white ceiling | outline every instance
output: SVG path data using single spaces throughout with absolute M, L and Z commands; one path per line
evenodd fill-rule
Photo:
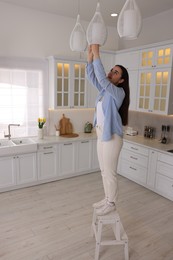
M 123 6 L 126 0 L 99 0 L 101 1 L 95 0 L 0 0 L 0 2 L 8 3 L 37 10 L 56 14 L 73 18 L 76 18 L 79 10 L 81 20 L 90 21 L 94 13 L 96 8 L 97 2 L 100 2 L 102 16 L 107 26 L 115 26 L 118 18 L 113 18 L 109 15 L 113 12 L 119 13 Z M 141 12 L 143 18 L 149 17 L 168 10 L 173 8 L 173 0 L 135 0 Z

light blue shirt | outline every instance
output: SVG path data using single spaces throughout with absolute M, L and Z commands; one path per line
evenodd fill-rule
M 99 100 L 103 95 L 103 101 L 102 106 L 105 119 L 104 122 L 103 132 L 102 139 L 104 141 L 109 141 L 112 137 L 113 134 L 116 134 L 122 137 L 123 135 L 123 130 L 122 121 L 118 111 L 121 106 L 125 96 L 125 92 L 124 92 L 123 88 L 121 88 L 117 87 L 108 80 L 104 70 L 104 68 L 102 64 L 100 59 L 95 59 L 92 63 L 88 63 L 86 68 L 88 80 L 98 89 L 99 93 L 99 94 L 96 99 L 95 106 L 96 107 Z M 97 119 L 96 114 L 95 112 L 93 125 L 96 126 L 97 124 Z

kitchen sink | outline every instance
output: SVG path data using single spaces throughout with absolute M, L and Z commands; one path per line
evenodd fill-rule
M 28 138 L 18 138 L 9 140 L 4 139 L 0 140 L 0 156 L 8 156 L 13 155 L 26 153 L 35 152 L 37 151 L 37 143 L 35 143 L 32 139 Z
M 4 139 L 0 140 L 0 150 L 2 148 L 9 147 L 10 145 L 10 147 L 15 145 L 11 140 L 7 140 Z
M 12 139 L 12 142 L 16 145 L 22 145 L 35 144 L 35 143 L 32 139 L 28 138 L 21 138 L 23 139 L 19 138 L 21 139 Z

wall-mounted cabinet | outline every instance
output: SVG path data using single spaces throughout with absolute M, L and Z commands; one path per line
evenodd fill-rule
M 173 114 L 173 89 L 171 88 L 172 80 L 172 68 L 156 68 L 152 69 L 142 70 L 139 73 L 139 81 L 138 96 L 138 100 L 137 107 L 138 111 L 149 112 L 154 112 L 154 113 L 167 115 L 168 114 Z
M 166 67 L 172 67 L 173 46 L 173 45 L 163 45 L 165 46 L 160 46 L 151 48 L 147 48 L 140 51 L 140 59 L 139 66 L 141 69 L 146 68 Z
M 82 61 L 65 60 L 53 57 L 49 57 L 49 108 L 55 109 L 60 108 L 83 108 L 87 106 L 87 102 L 86 93 L 87 92 L 86 85 L 86 77 L 85 72 L 86 62 Z
M 130 96 L 130 104 L 129 109 L 132 110 L 136 110 L 137 108 L 137 97 L 138 79 L 139 60 L 139 51 L 132 51 L 126 52 L 122 51 L 118 53 L 116 53 L 115 58 L 115 64 L 124 66 L 128 71 L 129 75 Z

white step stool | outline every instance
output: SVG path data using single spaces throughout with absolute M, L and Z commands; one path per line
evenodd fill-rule
M 95 255 L 95 260 L 99 260 L 99 258 L 100 246 L 105 245 L 124 245 L 124 248 L 125 260 L 129 260 L 128 243 L 128 238 L 126 233 L 124 230 L 122 223 L 121 223 L 119 215 L 117 211 L 114 211 L 106 215 L 102 216 L 97 216 L 95 208 L 93 213 L 92 228 L 92 235 L 95 235 L 96 242 Z M 105 224 L 111 224 L 115 238 L 116 239 L 111 240 L 107 240 L 101 241 L 101 238 L 103 225 L 107 225 Z

